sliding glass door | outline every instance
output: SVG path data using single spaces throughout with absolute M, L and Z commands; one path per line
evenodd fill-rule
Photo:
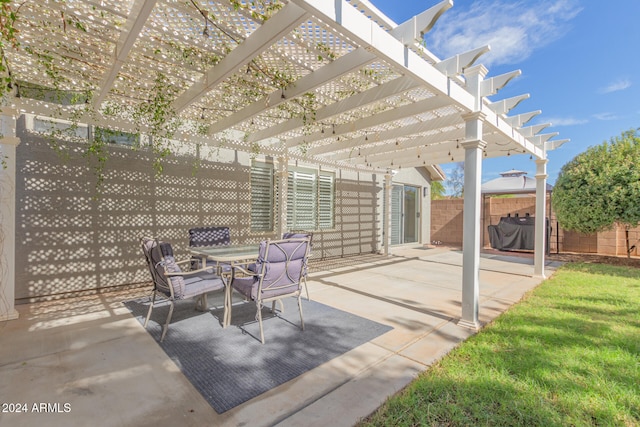
M 417 243 L 419 240 L 420 194 L 418 187 L 403 185 L 393 185 L 391 195 L 391 244 L 395 245 L 409 243 Z

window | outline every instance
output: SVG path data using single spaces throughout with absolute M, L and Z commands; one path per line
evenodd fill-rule
M 290 169 L 288 175 L 287 220 L 287 228 L 291 230 L 312 230 L 334 228 L 334 203 L 335 177 L 333 173 L 306 169 Z
M 76 137 L 84 139 L 88 139 L 88 126 L 83 124 L 79 124 L 75 126 L 70 122 L 38 117 L 34 117 L 33 128 L 35 132 L 55 135 L 61 137 Z
M 274 181 L 273 164 L 254 162 L 251 168 L 251 231 L 273 231 Z
M 334 227 L 334 209 L 335 175 L 329 172 L 296 168 L 288 171 L 287 216 L 287 230 L 308 230 L 329 229 Z M 253 162 L 251 168 L 251 231 L 274 231 L 274 212 L 276 189 L 273 163 Z
M 108 129 L 104 128 L 96 127 L 94 129 L 94 138 L 101 140 L 105 142 L 118 145 L 133 146 L 139 146 L 139 135 L 121 131 Z
M 88 92 L 84 91 L 62 90 L 62 89 L 40 85 L 23 81 L 16 81 L 17 91 L 16 96 L 54 103 L 64 105 L 79 105 L 87 103 L 90 101 Z

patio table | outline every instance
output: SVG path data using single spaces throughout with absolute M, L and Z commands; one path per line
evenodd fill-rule
M 259 244 L 253 244 L 251 245 L 236 245 L 203 247 L 190 247 L 189 250 L 193 255 L 201 257 L 203 269 L 207 265 L 207 261 L 215 263 L 217 273 L 221 278 L 225 286 L 225 294 L 223 324 L 224 329 L 230 324 L 232 295 L 232 290 L 231 286 L 234 276 L 234 269 L 224 269 L 222 265 L 245 265 L 250 262 L 255 262 L 259 254 Z

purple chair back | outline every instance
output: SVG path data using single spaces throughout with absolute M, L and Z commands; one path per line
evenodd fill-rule
M 181 272 L 180 268 L 176 263 L 171 245 L 170 243 L 162 242 L 149 238 L 142 238 L 141 241 L 143 251 L 156 289 L 168 296 L 173 294 L 174 299 L 181 299 L 185 288 L 184 278 L 179 276 L 168 277 L 163 273 L 168 272 Z
M 305 269 L 307 260 L 309 239 L 297 238 L 279 240 L 277 241 L 265 241 L 261 242 L 259 250 L 259 255 L 256 265 L 256 271 L 262 273 L 262 280 L 259 281 L 260 285 L 258 293 L 262 292 L 262 298 L 268 298 L 284 294 L 295 292 L 296 288 L 300 289 L 302 276 Z
M 231 241 L 230 236 L 230 231 L 229 227 L 199 227 L 197 228 L 193 228 L 189 230 L 189 246 L 193 247 L 212 246 L 229 246 Z

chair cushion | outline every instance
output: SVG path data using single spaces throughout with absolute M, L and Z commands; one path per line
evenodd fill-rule
M 264 241 L 260 244 L 258 260 L 253 264 L 247 267 L 258 274 L 263 274 L 261 293 L 259 296 L 260 281 L 258 276 L 239 278 L 235 278 L 232 284 L 233 288 L 249 299 L 266 299 L 294 293 L 301 288 L 300 280 L 305 267 L 308 242 L 298 241 Z
M 184 277 L 185 288 L 181 298 L 186 299 L 206 293 L 223 289 L 224 288 L 224 284 L 221 278 L 212 273 L 202 272 L 193 275 L 189 275 Z
M 180 268 L 177 264 L 173 255 L 173 251 L 171 245 L 166 242 L 161 242 L 151 248 L 150 254 L 153 267 L 156 271 L 158 280 L 156 284 L 157 289 L 169 297 L 171 292 L 169 286 L 173 288 L 174 298 L 181 299 L 185 288 L 184 280 L 182 276 L 165 276 L 164 272 L 177 273 L 181 272 Z
M 232 282 L 232 287 L 247 299 L 254 300 L 257 298 L 258 281 L 255 276 L 249 276 L 247 277 L 235 278 Z

